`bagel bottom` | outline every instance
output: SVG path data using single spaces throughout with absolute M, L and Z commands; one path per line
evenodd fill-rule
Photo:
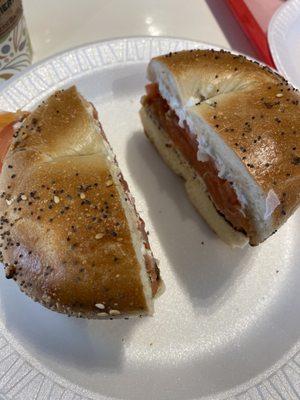
M 185 180 L 185 187 L 191 202 L 199 213 L 208 224 L 217 234 L 223 241 L 232 247 L 244 247 L 249 241 L 245 234 L 234 229 L 216 209 L 210 198 L 203 180 L 175 146 L 170 138 L 164 131 L 150 111 L 145 106 L 140 111 L 140 115 L 144 129 L 146 135 L 154 145 L 165 162 L 174 172 Z

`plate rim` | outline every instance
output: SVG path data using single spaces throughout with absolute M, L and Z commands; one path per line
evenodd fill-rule
M 285 34 L 287 26 L 286 23 L 283 23 L 284 18 L 288 18 L 290 23 L 294 18 L 292 11 L 294 7 L 298 7 L 300 14 L 300 0 L 289 0 L 284 3 L 277 9 L 272 17 L 268 26 L 267 32 L 267 36 L 270 49 L 274 62 L 277 68 L 279 73 L 286 77 L 286 79 L 299 89 L 299 84 L 297 85 L 293 80 L 286 69 L 284 62 L 283 63 L 281 53 L 278 34 Z
M 0 355 L 4 347 L 12 345 L 17 354 L 34 369 L 39 373 L 44 374 L 45 379 L 50 380 L 52 384 L 57 386 L 74 396 L 79 395 L 81 400 L 90 400 L 94 399 L 103 400 L 108 400 L 112 398 L 88 390 L 83 387 L 77 385 L 53 371 L 48 370 L 39 360 L 35 359 L 32 360 L 28 351 L 23 348 L 22 344 L 18 342 L 6 328 L 1 329 L 2 321 L 0 321 L 0 340 L 2 335 L 7 343 L 3 346 L 0 345 Z M 11 79 L 0 86 L 0 98 L 4 91 L 30 73 L 38 69 L 41 65 L 46 65 L 51 61 L 80 50 L 95 46 L 122 42 L 125 43 L 131 40 L 136 41 L 152 41 L 156 42 L 163 41 L 168 41 L 172 42 L 176 41 L 201 46 L 208 48 L 221 49 L 222 47 L 200 41 L 177 37 L 165 36 L 129 36 L 119 38 L 105 39 L 88 43 L 70 48 L 57 53 L 45 58 L 23 70 Z M 207 400 L 228 399 L 237 398 L 244 396 L 250 396 L 251 390 L 257 390 L 259 399 L 267 399 L 259 388 L 262 385 L 271 385 L 278 394 L 278 391 L 270 379 L 278 373 L 285 373 L 283 369 L 289 361 L 293 361 L 293 357 L 297 356 L 300 347 L 297 344 L 281 357 L 273 366 L 254 378 L 244 383 L 226 391 L 209 396 L 199 397 L 198 400 Z M 290 386 L 283 391 L 288 395 L 288 390 L 292 390 L 300 399 L 300 392 L 295 389 L 291 382 L 287 382 Z M 115 62 L 107 65 L 110 66 L 122 63 L 128 63 L 129 61 L 123 60 L 120 62 Z M 147 60 L 134 60 L 134 63 L 144 62 Z M 223 48 L 235 54 L 239 53 L 229 49 Z M 64 398 L 64 392 L 59 396 L 60 400 Z M 6 400 L 6 394 L 0 392 L 0 396 L 2 395 Z M 249 59 L 253 60 L 253 58 L 246 56 Z M 105 68 L 103 64 L 100 68 Z M 261 66 L 265 64 L 260 62 Z M 56 84 L 61 83 L 58 80 Z M 300 372 L 298 375 L 300 381 Z
M 19 79 L 24 75 L 42 65 L 42 64 L 46 64 L 53 59 L 66 55 L 75 51 L 95 46 L 95 45 L 112 43 L 121 41 L 134 40 L 151 40 L 155 39 L 164 40 L 169 40 L 184 41 L 188 42 L 207 46 L 207 48 L 222 49 L 228 51 L 235 52 L 229 48 L 218 46 L 218 45 L 189 38 L 165 35 L 161 36 L 143 35 L 131 35 L 129 36 L 120 36 L 92 41 L 87 42 L 67 48 L 54 53 L 39 60 L 28 66 L 15 74 L 7 80 L 0 83 L 0 93 Z
M 162 40 L 171 41 L 186 42 L 190 44 L 200 45 L 208 49 L 220 50 L 224 50 L 234 54 L 243 56 L 249 60 L 254 61 L 278 74 L 278 71 L 260 60 L 250 56 L 247 54 L 228 47 L 224 47 L 219 45 L 200 40 L 193 39 L 186 37 L 163 35 L 164 36 L 141 35 L 132 35 L 121 37 L 118 36 L 110 38 L 92 41 L 81 44 L 62 50 L 43 58 L 29 66 L 18 72 L 12 77 L 6 81 L 0 82 L 0 94 L 6 90 L 22 77 L 35 70 L 39 67 L 47 64 L 54 59 L 62 57 L 77 51 L 87 49 L 94 46 L 104 44 L 112 44 L 124 41 L 126 42 L 131 40 L 143 41 L 141 40 L 150 41 L 158 41 Z M 134 60 L 135 63 L 140 62 L 145 62 L 145 60 Z M 289 0 L 292 1 L 300 1 L 300 0 Z
M 113 45 L 122 42 L 125 44 L 128 42 L 143 41 L 155 42 L 166 41 L 182 43 L 183 42 L 192 46 L 202 46 L 208 49 L 222 50 L 221 49 L 237 54 L 240 54 L 227 48 L 223 48 L 217 45 L 188 38 L 167 36 L 135 35 L 131 35 L 133 36 L 117 37 L 98 40 L 85 43 L 65 49 L 44 58 L 23 69 L 23 70 L 17 73 L 11 78 L 6 81 L 0 83 L 0 96 L 1 96 L 18 82 L 21 81 L 24 76 L 27 76 L 31 73 L 37 72 L 39 68 L 50 64 L 52 61 L 61 59 L 68 56 L 68 55 L 75 54 L 79 51 L 83 51 L 87 49 L 102 45 Z M 135 58 L 134 63 L 145 62 L 147 61 L 145 59 L 139 60 Z M 119 64 L 125 61 L 118 62 L 114 61 L 106 66 Z M 58 84 L 63 84 L 63 80 L 56 82 Z M 103 69 L 106 65 L 101 65 Z M 71 77 L 76 78 L 75 74 Z M 26 107 L 26 105 L 22 107 Z

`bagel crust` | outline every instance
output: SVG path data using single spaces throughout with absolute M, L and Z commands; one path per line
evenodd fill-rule
M 149 79 L 159 85 L 160 94 L 179 117 L 180 122 L 188 125 L 191 133 L 197 135 L 200 152 L 203 129 L 210 133 L 208 140 L 213 140 L 215 146 L 223 147 L 224 165 L 230 170 L 233 164 L 236 172 L 231 180 L 239 184 L 248 203 L 245 208 L 257 226 L 250 236 L 250 243 L 256 245 L 263 241 L 280 227 L 299 206 L 300 194 L 300 94 L 286 80 L 268 68 L 246 58 L 225 51 L 205 50 L 193 50 L 172 53 L 152 59 L 148 68 Z M 269 204 L 275 197 L 276 207 L 268 213 Z
M 0 179 L 1 247 L 7 277 L 14 279 L 26 294 L 50 309 L 71 315 L 90 318 L 116 317 L 120 315 L 152 313 L 152 299 L 151 280 L 159 282 L 158 270 L 141 228 L 142 224 L 135 210 L 133 201 L 99 123 L 95 118 L 95 111 L 78 93 L 74 86 L 67 90 L 54 93 L 25 119 L 17 131 L 4 162 Z

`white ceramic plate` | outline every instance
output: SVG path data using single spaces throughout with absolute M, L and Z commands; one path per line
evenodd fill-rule
M 45 309 L 20 293 L 14 282 L 1 278 L 0 283 L 0 399 L 35 400 L 81 400 L 85 399 L 162 400 L 220 399 L 295 399 L 300 397 L 300 325 L 299 264 L 300 260 L 299 213 L 293 216 L 281 230 L 258 248 L 232 250 L 220 241 L 199 217 L 187 199 L 182 183 L 163 163 L 143 134 L 138 115 L 140 97 L 144 91 L 146 64 L 155 54 L 195 47 L 205 48 L 209 45 L 177 39 L 163 38 L 132 38 L 92 44 L 63 53 L 34 66 L 6 84 L 0 93 L 0 109 L 32 108 L 43 98 L 55 90 L 75 83 L 84 96 L 95 104 L 107 135 L 114 149 L 122 169 L 136 200 L 138 210 L 146 222 L 155 256 L 160 260 L 160 268 L 166 284 L 166 293 L 156 301 L 156 312 L 154 318 L 106 321 L 91 321 L 68 318 Z
M 268 38 L 271 51 L 274 61 L 279 72 L 282 74 L 297 87 L 300 88 L 300 69 L 299 65 L 300 59 L 300 0 L 289 0 L 281 6 L 273 16 L 268 29 Z

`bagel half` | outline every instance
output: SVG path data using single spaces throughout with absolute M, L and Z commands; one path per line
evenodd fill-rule
M 185 179 L 187 191 L 195 207 L 216 233 L 227 243 L 232 246 L 244 246 L 248 241 L 252 245 L 257 245 L 265 240 L 281 226 L 298 207 L 300 199 L 300 94 L 281 77 L 266 67 L 245 58 L 224 51 L 204 50 L 193 50 L 172 53 L 152 59 L 148 67 L 148 77 L 152 83 L 147 88 L 147 95 L 142 98 L 141 117 L 145 132 L 161 155 L 171 168 Z
M 77 91 L 74 86 L 68 89 L 56 92 L 40 105 L 20 123 L 15 125 L 13 139 L 4 161 L 0 181 L 0 222 L 1 252 L 7 277 L 15 279 L 23 292 L 49 309 L 79 317 L 94 318 L 111 318 L 125 315 L 153 313 L 153 298 L 158 293 L 161 283 L 157 266 L 150 249 L 143 222 L 138 215 L 132 198 L 99 122 L 94 108 Z

